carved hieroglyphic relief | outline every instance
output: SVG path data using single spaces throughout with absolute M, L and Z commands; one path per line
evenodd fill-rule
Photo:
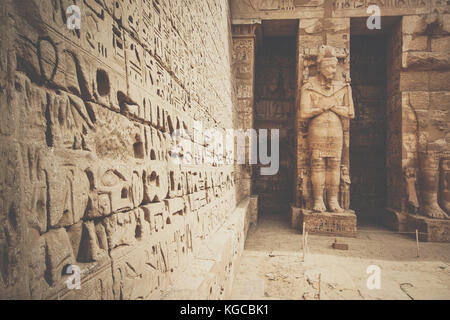
M 379 6 L 382 16 L 408 15 L 430 13 L 430 7 L 443 7 L 447 6 L 446 1 L 430 0 L 232 0 L 231 4 L 232 10 L 232 15 L 234 19 L 265 19 L 269 14 L 271 19 L 303 19 L 330 17 L 368 17 L 367 8 L 371 5 L 375 5 Z
M 0 296 L 28 298 L 157 299 L 173 280 L 183 274 L 195 258 L 193 253 L 227 221 L 236 206 L 233 164 L 207 165 L 200 159 L 198 165 L 175 164 L 170 160 L 173 143 L 171 135 L 176 129 L 185 129 L 192 140 L 194 121 L 200 121 L 205 129 L 217 126 L 223 130 L 232 128 L 233 98 L 230 67 L 231 60 L 228 7 L 221 2 L 139 0 L 127 1 L 91 0 L 73 1 L 81 10 L 81 29 L 69 30 L 66 26 L 68 1 L 19 1 L 1 3 L 8 6 L 11 43 L 2 40 L 0 47 L 3 61 L 3 49 L 15 54 L 16 65 L 10 65 L 13 81 L 1 83 L 0 98 L 8 100 L 21 123 L 15 130 L 13 152 L 2 148 L 10 144 L 1 139 L 2 157 L 1 202 L 1 223 L 9 228 L 0 228 L 0 253 L 2 257 L 0 284 Z M 223 297 L 231 292 L 220 290 L 230 278 L 230 268 L 241 251 L 229 251 L 217 261 L 221 271 L 209 294 Z M 72 264 L 81 266 L 81 291 L 67 290 L 65 269 Z M 0 134 L 12 133 L 2 121 Z M 15 194 L 14 184 L 24 191 L 21 197 Z M 17 277 L 19 273 L 30 276 L 21 283 Z M 253 90 L 242 86 L 242 94 Z M 253 73 L 242 67 L 242 73 Z
M 241 1 L 234 1 L 233 5 L 235 5 L 236 11 L 246 12 L 253 11 L 293 11 L 297 8 L 319 7 L 323 4 L 323 0 L 308 0 L 304 1 L 294 0 L 243 0 Z
M 233 25 L 233 45 L 232 68 L 235 79 L 234 85 L 236 92 L 236 112 L 233 118 L 239 129 L 247 130 L 254 127 L 254 99 L 255 47 L 255 35 L 256 25 Z M 250 194 L 251 190 L 251 178 L 252 166 L 243 165 L 238 167 L 240 175 L 236 182 L 240 194 Z M 249 157 L 251 145 L 251 141 L 244 151 L 236 151 L 239 152 L 244 152 L 247 160 Z
M 381 16 L 390 16 L 416 14 L 424 14 L 430 12 L 432 0 L 359 0 L 332 0 L 332 15 L 335 17 L 363 17 L 368 16 L 374 12 L 368 13 L 367 10 L 371 5 L 376 5 L 380 10 Z
M 389 0 L 385 1 L 361 0 L 334 0 L 333 5 L 334 9 L 353 9 L 366 8 L 372 5 L 376 5 L 383 9 L 398 8 L 425 8 L 428 4 L 426 0 Z

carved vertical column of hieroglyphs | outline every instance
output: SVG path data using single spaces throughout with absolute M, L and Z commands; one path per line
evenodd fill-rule
M 233 70 L 235 77 L 235 86 L 237 91 L 238 115 L 239 119 L 237 128 L 246 131 L 254 128 L 254 114 L 253 110 L 254 96 L 254 81 L 255 47 L 255 25 L 233 25 Z M 250 164 L 251 146 L 252 141 L 249 137 L 249 142 L 244 150 L 236 150 L 236 160 L 240 154 L 245 154 L 246 164 L 240 166 L 239 179 L 240 196 L 250 195 L 251 191 L 252 168 Z
M 412 168 L 417 171 L 418 179 L 418 190 L 420 206 L 420 214 L 432 218 L 448 218 L 448 207 L 444 195 L 446 191 L 443 183 L 445 162 L 450 156 L 449 142 L 450 134 L 450 115 L 448 106 L 450 105 L 450 94 L 449 31 L 450 33 L 448 6 L 439 1 L 431 1 L 430 13 L 416 16 L 403 16 L 402 21 L 402 52 L 400 78 L 401 106 L 402 114 L 402 169 Z M 401 199 L 401 212 L 413 212 L 407 205 L 408 194 L 404 193 Z
M 312 199 L 310 179 L 310 168 L 309 158 L 307 150 L 309 150 L 307 139 L 308 133 L 308 121 L 303 121 L 299 118 L 298 107 L 300 104 L 300 89 L 307 80 L 309 76 L 313 76 L 317 73 L 315 60 L 316 60 L 318 49 L 321 45 L 327 45 L 336 48 L 339 61 L 336 77 L 338 81 L 349 81 L 350 43 L 350 18 L 313 18 L 311 19 L 300 19 L 299 25 L 298 42 L 298 62 L 297 77 L 298 83 L 296 128 L 297 136 L 297 169 L 295 187 L 295 203 L 296 207 L 310 209 L 312 208 Z M 344 142 L 341 165 L 349 168 L 349 120 L 341 117 L 344 133 Z
M 23 297 L 27 296 L 26 261 L 26 241 L 25 237 L 26 231 L 23 225 L 25 218 L 20 206 L 20 182 L 21 176 L 18 164 L 19 156 L 19 145 L 17 141 L 17 133 L 18 113 L 16 108 L 12 105 L 14 86 L 15 61 L 13 53 L 13 36 L 11 29 L 12 20 L 7 16 L 12 2 L 3 0 L 0 4 L 0 18 L 2 25 L 0 32 L 0 111 L 2 115 L 0 121 L 0 238 L 0 297 Z
M 81 29 L 69 30 L 66 25 L 70 15 L 65 11 L 72 1 L 46 1 L 15 1 L 10 3 L 8 26 L 2 33 L 0 57 L 2 72 L 0 95 L 5 116 L 1 122 L 2 170 L 2 199 L 1 234 L 2 273 L 0 297 L 120 299 L 158 298 L 161 292 L 189 266 L 196 243 L 200 243 L 221 226 L 235 207 L 233 165 L 218 162 L 203 164 L 204 147 L 196 164 L 175 164 L 170 159 L 174 152 L 171 134 L 179 128 L 189 132 L 181 139 L 194 140 L 194 120 L 200 121 L 205 129 L 216 127 L 223 130 L 231 125 L 232 103 L 230 60 L 227 37 L 228 9 L 219 1 L 207 5 L 194 1 L 74 1 L 81 13 Z M 68 290 L 66 270 L 69 265 L 78 265 L 82 272 L 81 290 Z M 8 52 L 8 36 L 13 41 Z M 213 149 L 212 154 L 219 158 L 220 153 Z M 217 38 L 213 34 L 226 34 Z

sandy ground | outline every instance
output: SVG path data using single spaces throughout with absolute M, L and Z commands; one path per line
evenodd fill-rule
M 287 220 L 275 215 L 260 217 L 257 227 L 250 230 L 239 269 L 233 285 L 232 299 L 240 300 L 267 299 L 289 299 L 300 300 L 319 299 L 324 300 L 333 299 L 443 299 L 450 300 L 450 243 L 419 243 L 420 258 L 417 258 L 416 239 L 403 234 L 395 233 L 381 227 L 366 225 L 358 226 L 358 238 L 338 238 L 349 245 L 349 251 L 335 250 L 331 246 L 336 237 L 309 235 L 308 240 L 309 251 L 303 262 L 302 236 L 299 232 L 290 228 Z M 379 266 L 381 289 L 368 289 L 367 282 L 371 274 L 367 274 L 367 268 L 372 265 Z M 320 297 L 319 294 L 319 274 L 320 276 Z

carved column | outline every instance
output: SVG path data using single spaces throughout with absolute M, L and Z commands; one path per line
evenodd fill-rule
M 238 117 L 234 119 L 235 129 L 241 129 L 245 131 L 254 128 L 254 92 L 255 56 L 256 46 L 260 22 L 259 20 L 235 20 L 232 25 L 233 41 L 233 57 L 232 66 L 235 82 L 234 82 L 237 101 L 235 102 L 236 108 L 235 113 Z M 252 184 L 252 167 L 249 162 L 250 152 L 252 145 L 251 138 L 245 149 L 245 154 L 246 164 L 236 166 L 236 178 L 237 188 L 236 190 L 239 200 L 247 196 L 251 196 Z M 257 197 L 251 197 L 254 209 L 252 215 L 251 222 L 256 224 L 257 216 Z M 239 149 L 235 152 L 241 152 Z

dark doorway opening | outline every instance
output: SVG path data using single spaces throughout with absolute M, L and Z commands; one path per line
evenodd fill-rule
M 351 52 L 351 75 L 356 117 L 351 121 L 350 134 L 350 162 L 352 183 L 351 188 L 351 208 L 356 211 L 359 223 L 367 222 L 381 224 L 387 201 L 387 180 L 386 157 L 387 125 L 387 68 L 388 28 L 380 32 L 370 32 L 365 26 L 365 20 L 352 21 Z
M 279 147 L 280 153 L 280 162 L 278 174 L 271 176 L 262 176 L 258 165 L 253 171 L 253 188 L 252 193 L 259 195 L 259 214 L 274 214 L 288 217 L 289 205 L 293 199 L 293 189 L 295 166 L 295 121 L 296 75 L 296 55 L 298 20 L 277 20 L 275 21 L 263 21 L 261 42 L 256 53 L 255 68 L 255 79 L 254 126 L 256 130 L 263 129 L 280 129 L 280 135 Z

